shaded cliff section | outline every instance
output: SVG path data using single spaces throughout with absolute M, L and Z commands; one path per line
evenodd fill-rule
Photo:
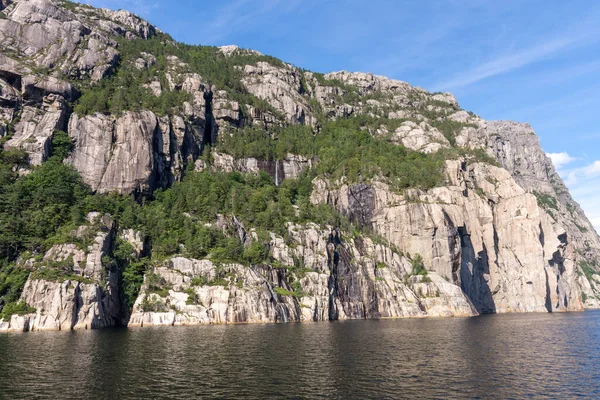
M 129 326 L 160 326 L 226 323 L 298 322 L 357 319 L 438 316 L 470 316 L 478 314 L 457 287 L 435 274 L 416 276 L 413 272 L 411 261 L 384 245 L 378 244 L 367 238 L 345 238 L 337 229 L 323 230 L 314 224 L 288 226 L 288 240 L 271 234 L 270 253 L 274 260 L 272 264 L 244 266 L 233 264 L 218 266 L 209 261 L 176 257 L 154 268 L 153 273 L 163 278 L 162 285 L 169 288 L 168 295 L 162 297 L 147 282 L 143 285 L 134 307 Z M 200 279 L 204 284 L 195 284 Z
M 539 139 L 530 124 L 507 121 L 486 121 L 480 120 L 476 128 L 463 129 L 456 142 L 465 147 L 484 149 L 495 158 L 502 167 L 507 170 L 521 187 L 536 197 L 539 206 L 548 217 L 549 223 L 559 236 L 564 237 L 560 240 L 564 245 L 563 253 L 575 262 L 579 283 L 583 291 L 585 307 L 597 308 L 600 304 L 597 299 L 600 292 L 600 279 L 594 271 L 600 263 L 600 238 L 578 203 L 573 199 L 562 179 L 558 174 L 551 160 L 542 149 Z M 553 267 L 562 264 L 559 262 L 552 262 Z
M 206 130 L 212 127 L 203 120 L 197 121 L 187 121 L 178 116 L 158 117 L 149 110 L 139 112 L 127 112 L 118 118 L 98 114 L 90 116 L 80 117 L 74 114 L 71 118 L 69 126 L 69 135 L 74 139 L 75 149 L 67 162 L 71 163 L 95 192 L 102 193 L 134 194 L 149 196 L 155 189 L 169 187 L 174 182 L 181 179 L 189 165 L 193 165 L 200 155 L 207 134 Z

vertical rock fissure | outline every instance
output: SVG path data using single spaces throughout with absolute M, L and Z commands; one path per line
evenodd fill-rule
M 466 225 L 458 228 L 461 243 L 460 272 L 460 278 L 461 288 L 464 293 L 469 299 L 473 305 L 480 314 L 493 313 L 497 312 L 492 292 L 484 275 L 489 275 L 489 256 L 486 246 L 476 255 Z
M 212 147 L 216 139 L 213 135 L 213 123 L 214 119 L 213 110 L 213 95 L 212 91 L 207 91 L 209 92 L 204 93 L 204 98 L 206 102 L 205 119 L 205 126 L 201 146 L 200 152 L 203 153 L 204 149 L 207 144 Z
M 337 301 L 339 288 L 338 283 L 338 274 L 339 254 L 337 251 L 337 247 L 341 244 L 340 242 L 339 233 L 336 231 L 332 231 L 329 236 L 327 247 L 328 263 L 330 274 L 328 280 L 328 316 L 329 320 L 339 320 L 339 311 L 337 308 Z
M 452 283 L 461 286 L 460 273 L 461 259 L 462 253 L 462 249 L 460 245 L 460 242 L 458 230 L 450 217 L 446 211 L 443 211 L 444 219 L 448 228 L 448 247 L 451 251 L 451 274 Z
M 372 224 L 372 219 L 375 208 L 375 191 L 369 185 L 363 184 L 354 184 L 349 189 L 349 194 L 348 215 L 351 221 L 358 223 L 360 226 L 364 227 L 371 228 Z
M 74 298 L 72 313 L 71 323 L 70 330 L 73 330 L 76 325 L 77 325 L 79 317 L 79 311 L 82 305 L 80 283 L 74 287 L 74 294 L 73 298 Z M 66 289 L 68 290 L 68 285 Z
M 548 272 L 546 268 L 544 268 L 545 275 L 546 279 L 546 292 L 545 307 L 550 314 L 553 311 L 551 297 L 551 292 L 549 282 L 549 277 Z
M 280 322 L 286 323 L 290 321 L 290 315 L 289 310 L 287 306 L 280 296 L 281 295 L 276 294 L 275 301 L 276 305 L 275 306 L 275 314 L 276 312 L 275 321 Z M 277 276 L 278 280 L 278 284 L 281 288 L 282 284 L 282 279 L 280 274 L 278 271 Z
M 111 143 L 109 153 L 103 166 L 102 171 L 97 182 L 95 183 L 94 187 L 100 188 L 104 179 L 107 170 L 113 157 L 114 151 L 115 151 L 116 143 L 117 139 L 115 129 L 116 131 L 116 122 L 113 120 L 111 123 L 111 130 L 110 128 L 111 136 Z

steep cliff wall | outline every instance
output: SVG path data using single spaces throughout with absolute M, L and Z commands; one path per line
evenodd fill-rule
M 126 315 L 123 311 L 123 305 L 118 274 L 103 263 L 103 258 L 110 253 L 116 232 L 111 217 L 92 213 L 88 217 L 88 224 L 80 227 L 72 233 L 73 239 L 78 241 L 80 245 L 72 243 L 58 244 L 51 247 L 41 260 L 33 259 L 22 260 L 24 267 L 33 271 L 26 282 L 21 298 L 27 305 L 34 308 L 34 312 L 23 315 L 14 315 L 6 321 L 0 321 L 0 331 L 18 332 L 31 331 L 95 329 L 119 326 L 127 323 Z M 91 242 L 87 246 L 81 242 Z
M 433 272 L 426 275 L 415 275 L 410 260 L 384 245 L 375 243 L 366 237 L 346 238 L 339 231 L 322 231 L 315 223 L 304 226 L 288 225 L 288 245 L 284 239 L 273 234 L 271 244 L 272 263 L 248 268 L 237 264 L 218 266 L 207 260 L 174 258 L 157 267 L 148 275 L 135 305 L 129 326 L 137 326 L 312 321 L 378 318 L 440 316 L 472 316 L 478 313 L 460 288 Z
M 39 168 L 57 157 L 54 140 L 61 137 L 64 165 L 72 166 L 89 188 L 88 197 L 71 206 L 64 215 L 97 212 L 65 242 L 59 227 L 30 243 L 0 241 L 9 250 L 0 260 L 0 311 L 7 295 L 20 295 L 20 311 L 0 322 L 0 331 L 87 329 L 126 325 L 134 326 L 339 320 L 344 319 L 476 315 L 481 313 L 573 311 L 600 305 L 600 239 L 541 148 L 530 125 L 504 121 L 486 121 L 462 109 L 451 93 L 431 93 L 408 83 L 366 73 L 336 72 L 325 75 L 309 72 L 260 53 L 231 46 L 216 48 L 178 44 L 144 20 L 126 11 L 111 11 L 59 0 L 13 0 L 0 3 L 0 166 L 4 172 L 0 197 L 10 185 L 36 185 Z M 215 191 L 203 201 L 199 192 L 186 193 L 177 183 L 200 174 L 230 181 L 206 189 Z M 1 226 L 10 226 L 11 200 L 0 201 Z M 29 276 L 21 287 L 6 277 L 5 268 Z M 393 169 L 392 162 L 403 163 L 403 169 Z M 223 256 L 223 248 L 240 254 Z M 100 223 L 93 219 L 110 212 Z M 355 143 L 351 153 L 344 144 Z M 316 147 L 330 145 L 325 153 Z
M 330 203 L 344 213 L 370 228 L 407 254 L 420 254 L 429 270 L 434 271 L 462 288 L 480 313 L 582 310 L 583 305 L 576 278 L 573 246 L 567 243 L 564 231 L 555 231 L 548 216 L 539 208 L 535 197 L 525 192 L 512 178 L 506 170 L 481 163 L 469 164 L 454 161 L 446 163 L 446 185 L 426 192 L 411 191 L 402 196 L 392 193 L 388 186 L 377 182 L 372 185 L 337 185 L 324 181 L 314 182 L 317 187 L 311 198 L 314 203 Z

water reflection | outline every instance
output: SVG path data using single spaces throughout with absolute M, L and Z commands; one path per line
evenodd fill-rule
M 18 334 L 0 335 L 0 398 L 50 397 L 59 398 L 208 398 L 399 398 L 443 398 L 600 397 L 600 311 L 575 314 L 492 315 L 475 318 L 360 321 L 275 325 L 219 326 Z

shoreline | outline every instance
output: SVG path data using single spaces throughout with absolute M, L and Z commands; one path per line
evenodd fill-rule
M 183 328 L 217 326 L 254 326 L 310 324 L 317 324 L 347 322 L 372 321 L 389 321 L 412 320 L 442 320 L 469 319 L 492 316 L 517 316 L 552 314 L 580 314 L 600 310 L 600 308 L 585 308 L 581 310 L 546 312 L 536 311 L 522 312 L 489 313 L 469 316 L 465 315 L 451 316 L 407 316 L 353 319 L 324 320 L 320 321 L 293 321 L 281 322 L 271 321 L 216 323 L 196 323 L 184 324 L 178 323 L 174 324 L 152 325 L 137 324 L 133 325 L 96 328 L 60 329 L 22 330 L 0 329 L 0 334 L 18 334 L 35 333 L 68 332 L 103 331 L 112 330 L 133 330 L 131 331 L 150 329 Z M 0 321 L 1 324 L 6 322 Z

